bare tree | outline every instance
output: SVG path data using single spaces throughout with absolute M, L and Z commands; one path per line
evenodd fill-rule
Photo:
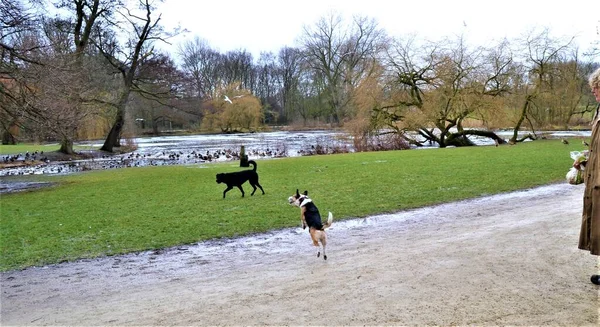
M 167 36 L 160 25 L 161 15 L 154 12 L 155 8 L 151 0 L 138 0 L 139 13 L 127 8 L 119 13 L 125 22 L 113 27 L 129 31 L 128 37 L 123 46 L 119 46 L 118 37 L 114 34 L 110 34 L 103 30 L 98 30 L 94 41 L 97 48 L 113 67 L 118 71 L 122 78 L 122 84 L 117 101 L 113 105 L 116 111 L 114 121 L 101 149 L 108 152 L 113 152 L 114 147 L 119 147 L 122 131 L 124 126 L 127 106 L 131 92 L 145 93 L 136 83 L 136 75 L 141 64 L 153 55 L 153 42 L 159 40 L 164 41 Z
M 222 76 L 223 87 L 234 84 L 238 84 L 241 89 L 247 89 L 252 91 L 255 84 L 254 67 L 252 54 L 244 50 L 228 51 L 222 58 L 221 72 Z
M 143 121 L 145 126 L 152 128 L 153 134 L 159 134 L 159 123 L 167 121 L 172 128 L 173 122 L 179 129 L 189 122 L 197 120 L 202 116 L 200 110 L 200 101 L 197 99 L 184 99 L 181 90 L 184 78 L 182 72 L 178 70 L 174 62 L 168 55 L 158 52 L 140 66 L 136 79 L 137 81 L 136 86 L 144 92 L 135 92 L 131 113 L 136 118 L 136 122 Z M 195 103 L 197 106 L 188 106 L 187 103 Z
M 55 6 L 60 9 L 66 9 L 74 13 L 74 20 L 69 28 L 72 32 L 73 36 L 73 41 L 75 48 L 75 54 L 79 62 L 83 57 L 84 53 L 88 48 L 94 28 L 101 24 L 100 20 L 111 20 L 115 10 L 123 6 L 123 3 L 119 0 L 55 0 Z
M 47 34 L 54 32 L 53 36 L 48 37 L 53 40 L 54 48 L 58 45 L 62 48 L 69 49 L 70 56 L 73 57 L 72 62 L 66 62 L 62 72 L 70 71 L 70 74 L 59 74 L 55 76 L 62 76 L 56 85 L 66 89 L 80 89 L 71 95 L 61 98 L 61 103 L 65 99 L 69 99 L 71 103 L 65 104 L 63 108 L 70 107 L 71 116 L 68 120 L 64 115 L 65 122 L 59 125 L 69 126 L 69 133 L 61 133 L 61 147 L 59 151 L 69 154 L 73 154 L 73 140 L 77 132 L 77 121 L 81 125 L 84 119 L 91 114 L 91 110 L 97 108 L 92 99 L 101 91 L 94 92 L 98 76 L 93 57 L 86 58 L 86 52 L 89 48 L 93 31 L 104 21 L 110 21 L 113 16 L 114 10 L 122 6 L 121 1 L 99 0 L 57 0 L 54 5 L 60 9 L 66 9 L 74 14 L 73 20 L 66 20 L 54 19 L 54 29 L 48 29 Z
M 299 106 L 298 104 L 301 96 L 299 88 L 300 84 L 302 64 L 301 61 L 302 59 L 300 50 L 296 48 L 284 47 L 286 48 L 281 49 L 278 56 L 278 71 L 281 76 L 281 89 L 280 93 L 283 110 L 286 120 L 293 118 L 294 113 Z
M 452 145 L 456 146 L 473 145 L 468 136 L 473 135 L 488 137 L 502 143 L 503 141 L 493 132 L 477 129 L 465 128 L 464 121 L 487 115 L 483 113 L 493 108 L 493 99 L 506 93 L 510 80 L 506 77 L 510 66 L 511 58 L 502 56 L 502 52 L 491 52 L 481 48 L 470 49 L 461 37 L 454 42 L 446 41 L 425 44 L 421 49 L 414 44 L 414 39 L 410 39 L 404 43 L 396 42 L 388 54 L 388 69 L 391 97 L 387 104 L 375 109 L 378 116 L 399 133 L 406 131 L 415 131 L 427 141 L 438 143 L 440 147 Z M 419 140 L 405 136 L 410 143 L 421 144 Z
M 14 20 L 6 23 L 14 26 L 3 40 L 3 49 L 10 54 L 8 63 L 3 60 L 3 67 L 9 68 L 6 73 L 10 93 L 7 98 L 13 99 L 4 106 L 7 117 L 13 117 L 7 128 L 8 132 L 15 125 L 29 126 L 35 130 L 32 134 L 47 137 L 57 138 L 61 144 L 60 152 L 73 154 L 73 142 L 76 138 L 83 119 L 90 115 L 94 106 L 86 105 L 81 98 L 90 92 L 90 88 L 86 87 L 89 75 L 95 70 L 88 66 L 84 73 L 82 57 L 77 51 L 70 36 L 74 35 L 71 21 L 58 18 L 37 20 L 30 17 L 27 24 L 16 24 L 14 19 L 18 16 L 13 3 L 13 7 L 2 7 L 12 12 L 9 16 Z
M 4 0 L 0 0 L 0 25 L 1 29 L 0 40 L 0 44 L 2 52 L 2 58 L 18 51 L 9 43 L 14 43 L 14 36 L 31 29 L 33 21 L 33 17 L 19 0 L 14 1 Z
M 34 136 L 58 139 L 61 145 L 60 152 L 73 154 L 73 142 L 76 138 L 83 121 L 93 113 L 95 106 L 86 103 L 82 100 L 94 90 L 88 84 L 89 76 L 95 74 L 95 68 L 90 64 L 84 72 L 80 67 L 81 60 L 74 54 L 70 36 L 69 22 L 61 19 L 45 19 L 36 31 L 31 31 L 21 35 L 21 39 L 15 48 L 28 49 L 21 57 L 27 60 L 21 59 L 13 65 L 13 71 L 6 83 L 10 98 L 15 101 L 7 102 L 6 110 L 7 116 L 13 117 L 20 127 L 30 127 Z
M 119 2 L 111 1 L 59 0 L 54 2 L 57 8 L 71 10 L 73 17 L 63 18 L 49 18 L 42 14 L 39 20 L 30 17 L 27 24 L 16 25 L 17 11 L 17 4 L 10 5 L 3 1 L 3 7 L 11 13 L 1 17 L 12 17 L 12 22 L 7 22 L 7 26 L 15 26 L 8 35 L 18 36 L 12 47 L 6 47 L 5 41 L 11 38 L 3 38 L 3 49 L 11 53 L 12 60 L 19 57 L 21 64 L 16 65 L 11 83 L 13 91 L 19 91 L 21 104 L 15 107 L 20 109 L 22 119 L 26 119 L 36 127 L 36 133 L 42 133 L 50 137 L 57 137 L 61 143 L 60 151 L 69 154 L 73 153 L 73 142 L 84 119 L 89 116 L 95 106 L 86 103 L 85 97 L 91 95 L 97 75 L 93 60 L 86 60 L 83 55 L 88 46 L 91 32 L 97 19 L 110 17 L 111 11 Z M 15 44 L 21 51 L 16 51 Z
M 273 123 L 277 122 L 279 116 L 282 112 L 282 102 L 280 99 L 282 78 L 277 62 L 276 56 L 270 52 L 262 52 L 255 66 L 256 74 L 256 85 L 254 88 L 254 94 L 260 99 L 264 109 L 265 115 L 265 124 Z
M 32 105 L 36 110 L 30 113 L 29 117 L 37 122 L 37 126 L 45 129 L 48 135 L 58 138 L 61 145 L 59 152 L 70 154 L 74 154 L 73 143 L 82 124 L 88 117 L 94 114 L 95 106 L 82 100 L 90 90 L 85 82 L 85 76 L 82 76 L 72 56 L 67 55 L 63 56 L 56 56 L 44 66 L 37 66 L 31 67 L 37 76 L 35 83 L 35 90 Z
M 381 51 L 386 36 L 374 20 L 363 17 L 354 17 L 352 24 L 348 27 L 344 25 L 343 18 L 338 14 L 332 13 L 320 19 L 313 28 L 305 27 L 301 40 L 306 62 L 316 78 L 320 80 L 324 97 L 333 122 L 339 124 L 348 113 L 352 92 L 359 82 L 369 74 L 373 62 Z
M 15 144 L 19 130 L 23 123 L 23 108 L 27 105 L 26 98 L 29 92 L 21 68 L 25 65 L 34 64 L 34 60 L 28 55 L 40 45 L 27 42 L 28 35 L 32 34 L 37 25 L 37 20 L 23 4 L 19 1 L 0 0 L 0 126 L 2 134 L 2 144 Z
M 556 93 L 555 80 L 559 79 L 558 64 L 570 48 L 572 40 L 566 41 L 561 40 L 550 37 L 549 29 L 545 28 L 541 32 L 531 31 L 525 38 L 523 42 L 523 52 L 525 56 L 523 60 L 523 64 L 527 74 L 524 78 L 521 87 L 517 90 L 521 95 L 524 100 L 521 106 L 521 112 L 515 125 L 513 135 L 510 139 L 511 143 L 523 141 L 523 138 L 519 139 L 518 134 L 524 122 L 527 121 L 532 129 L 538 126 L 543 126 L 556 108 L 550 104 Z
M 201 99 L 209 99 L 213 97 L 222 79 L 221 74 L 223 61 L 221 60 L 222 55 L 210 47 L 207 42 L 196 37 L 193 40 L 184 42 L 179 48 L 178 52 L 182 62 L 182 69 L 190 80 L 193 86 L 193 92 L 189 95 Z

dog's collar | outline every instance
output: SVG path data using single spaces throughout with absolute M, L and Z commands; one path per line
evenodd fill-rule
M 308 203 L 312 202 L 311 198 L 305 197 L 301 199 L 300 204 L 299 206 L 301 207 L 307 204 Z

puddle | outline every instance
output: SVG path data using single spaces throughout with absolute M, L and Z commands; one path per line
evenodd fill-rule
M 36 182 L 18 181 L 13 182 L 0 182 L 0 194 L 6 193 L 10 193 L 28 190 L 51 186 L 52 184 L 48 182 Z

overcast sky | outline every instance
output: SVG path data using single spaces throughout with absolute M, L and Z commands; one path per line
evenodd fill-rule
M 390 36 L 400 36 L 415 33 L 421 38 L 435 40 L 445 36 L 465 35 L 471 43 L 483 45 L 493 40 L 505 38 L 513 39 L 533 28 L 549 27 L 552 36 L 575 36 L 582 49 L 588 48 L 591 42 L 600 40 L 600 0 L 505 0 L 501 1 L 447 0 L 396 1 L 392 0 L 306 0 L 300 1 L 278 0 L 166 0 L 160 8 L 164 25 L 170 28 L 178 24 L 190 31 L 172 42 L 176 47 L 182 39 L 190 39 L 197 36 L 207 41 L 212 48 L 222 52 L 244 48 L 257 56 L 262 51 L 277 51 L 285 46 L 296 46 L 296 40 L 302 33 L 304 25 L 313 26 L 317 20 L 332 11 L 339 12 L 348 19 L 357 14 L 374 18 Z

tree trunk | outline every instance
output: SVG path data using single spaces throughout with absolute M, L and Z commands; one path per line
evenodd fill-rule
M 115 147 L 120 147 L 120 137 L 124 123 L 124 113 L 122 110 L 118 110 L 117 116 L 113 125 L 103 145 L 100 150 L 109 152 L 113 152 Z
M 2 133 L 2 144 L 5 145 L 16 145 L 17 143 L 17 138 L 19 134 L 20 131 L 19 122 L 17 119 L 13 119 L 6 130 Z
M 75 153 L 73 149 L 73 142 L 71 139 L 67 138 L 63 138 L 63 139 L 61 142 L 61 146 L 59 150 L 59 152 L 70 155 L 76 154 Z
M 532 95 L 528 95 L 526 98 L 525 102 L 522 109 L 521 115 L 514 129 L 513 135 L 509 141 L 512 144 L 516 143 L 518 138 L 518 133 L 523 122 L 526 118 L 529 105 L 530 102 L 532 98 Z
M 157 136 L 160 135 L 160 131 L 158 127 L 158 121 L 154 120 L 152 122 L 152 127 L 153 135 Z
M 463 147 L 464 146 L 474 146 L 475 144 L 470 140 L 462 133 L 457 133 L 455 134 L 450 134 L 445 140 L 444 145 L 447 146 Z
M 16 145 L 16 140 L 14 136 L 7 130 L 5 130 L 2 134 L 2 145 Z
M 472 146 L 476 145 L 467 138 L 468 135 L 473 135 L 485 137 L 490 138 L 494 140 L 496 144 L 505 144 L 506 142 L 500 137 L 495 133 L 491 131 L 479 130 L 464 130 L 458 133 L 453 133 L 447 136 L 446 141 L 446 145 L 451 145 L 459 147 L 462 146 Z
M 114 147 L 120 147 L 120 140 L 124 124 L 125 114 L 129 96 L 131 92 L 130 89 L 131 85 L 126 83 L 126 88 L 121 95 L 121 97 L 118 103 L 117 112 L 114 123 L 103 145 L 100 150 L 110 152 L 112 153 Z

